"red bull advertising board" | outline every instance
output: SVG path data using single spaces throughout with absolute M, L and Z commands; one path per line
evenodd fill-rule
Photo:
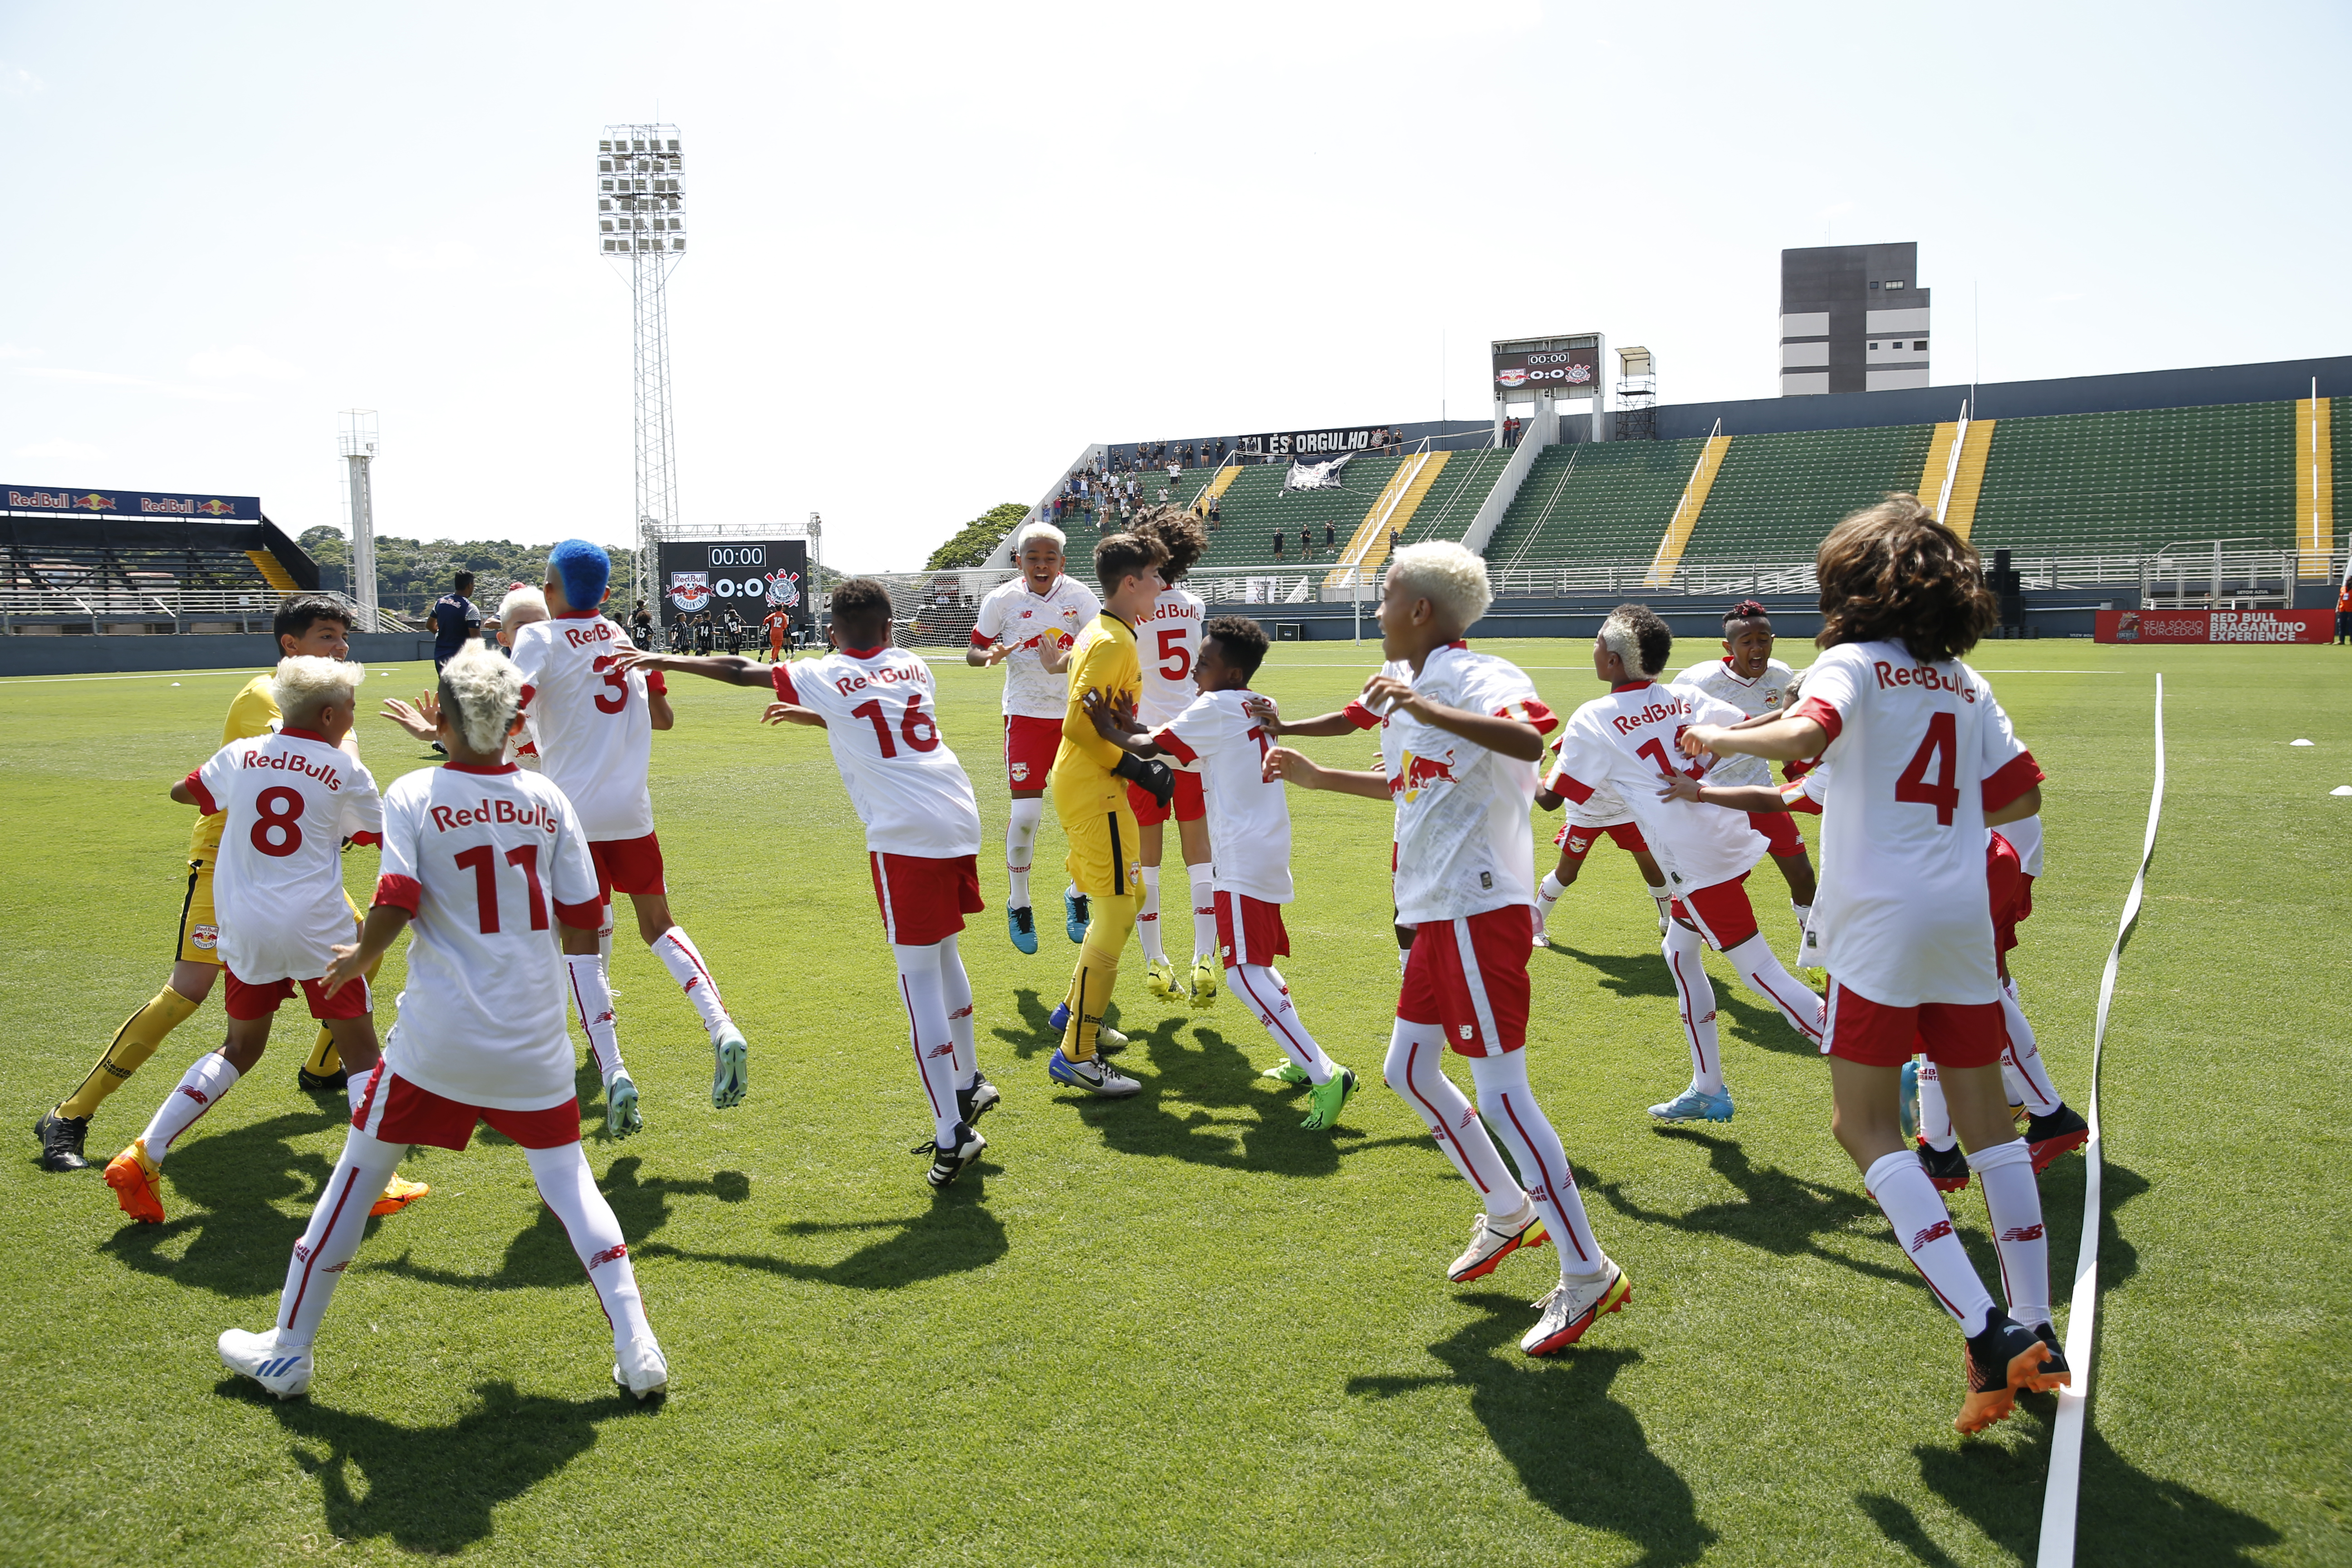
M 2333 613 L 2325 609 L 2139 609 L 2095 611 L 2094 640 L 2099 643 L 2131 644 L 2327 644 L 2333 642 Z
M 10 485 L 0 487 L 0 508 L 11 512 L 140 518 L 183 518 L 251 522 L 262 521 L 261 504 L 257 497 L 214 496 L 202 492 L 173 494 L 130 491 L 112 488 Z

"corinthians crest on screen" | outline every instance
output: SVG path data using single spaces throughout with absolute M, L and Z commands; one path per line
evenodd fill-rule
M 669 597 L 672 604 L 684 612 L 696 613 L 707 606 L 713 596 L 708 572 L 674 572 L 669 574 Z
M 767 585 L 766 596 L 770 603 L 782 608 L 789 608 L 800 603 L 801 592 L 798 574 L 781 570 L 764 574 L 764 580 Z

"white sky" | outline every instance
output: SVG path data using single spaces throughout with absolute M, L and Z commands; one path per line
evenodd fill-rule
M 2352 8 L 2341 5 L 1594 5 L 1564 4 L 808 5 L 87 5 L 20 0 L 0 9 L 0 96 L 12 213 L 0 265 L 0 480 L 257 494 L 289 531 L 339 520 L 337 410 L 381 410 L 378 529 L 404 535 L 625 541 L 632 504 L 628 293 L 593 237 L 593 144 L 607 121 L 669 120 L 684 138 L 691 249 L 671 283 L 682 516 L 688 521 L 825 515 L 829 563 L 904 569 L 990 503 L 1034 498 L 1084 443 L 1482 413 L 1490 337 L 1592 330 L 1657 352 L 1665 402 L 1772 395 L 1781 247 L 1916 238 L 1934 300 L 1937 382 L 1968 380 L 1979 290 L 1981 379 L 2000 380 L 2352 353 L 2342 88 L 2352 56 Z

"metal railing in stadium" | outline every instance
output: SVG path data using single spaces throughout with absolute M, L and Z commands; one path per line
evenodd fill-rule
M 16 623 L 146 629 L 168 623 L 175 632 L 198 624 L 210 627 L 233 623 L 241 630 L 266 630 L 284 595 L 268 589 L 179 589 L 166 586 L 131 588 L 86 584 L 44 587 L 0 586 L 0 634 L 18 629 Z M 345 607 L 356 631 L 406 633 L 417 629 L 388 612 L 379 610 L 372 616 L 344 594 L 330 592 L 325 595 Z

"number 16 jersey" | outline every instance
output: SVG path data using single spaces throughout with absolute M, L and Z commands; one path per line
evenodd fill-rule
M 523 679 L 523 710 L 544 772 L 571 803 L 589 841 L 603 842 L 642 838 L 655 831 L 648 784 L 652 731 L 645 674 L 614 669 L 614 656 L 634 647 L 618 625 L 599 614 L 572 614 L 524 626 L 516 633 L 511 656 Z
M 836 651 L 818 659 L 772 666 L 772 682 L 779 698 L 823 715 L 832 752 L 872 852 L 932 858 L 952 858 L 976 855 L 982 837 L 973 786 L 937 727 L 935 679 L 925 660 L 904 649 L 887 647 L 856 652 Z

